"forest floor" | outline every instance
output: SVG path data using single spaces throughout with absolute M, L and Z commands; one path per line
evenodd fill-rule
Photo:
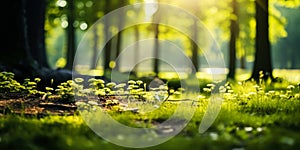
M 289 74 L 281 74 L 286 80 L 286 76 L 293 77 L 294 82 L 287 81 L 280 83 L 255 85 L 255 83 L 247 82 L 243 82 L 227 84 L 223 87 L 227 89 L 223 96 L 222 108 L 217 117 L 209 129 L 204 133 L 199 133 L 198 129 L 210 101 L 209 95 L 204 92 L 200 95 L 192 95 L 197 98 L 196 105 L 185 105 L 183 111 L 196 107 L 194 115 L 188 124 L 180 133 L 170 140 L 157 146 L 151 147 L 148 149 L 198 149 L 239 149 L 243 150 L 248 149 L 299 149 L 300 145 L 300 87 L 299 78 L 300 72 L 294 73 L 289 72 Z M 0 149 L 68 149 L 72 150 L 89 149 L 129 149 L 129 148 L 118 146 L 103 139 L 91 130 L 81 114 L 78 103 L 67 99 L 62 100 L 60 95 L 53 94 L 46 98 L 42 95 L 36 96 L 28 96 L 28 94 L 12 93 L 0 94 Z M 134 127 L 154 127 L 161 122 L 167 120 L 174 112 L 177 109 L 178 103 L 172 101 L 173 97 L 152 112 L 143 114 L 132 111 L 123 113 L 115 110 L 115 105 L 119 108 L 126 104 L 126 99 L 115 97 L 89 97 L 89 101 L 82 100 L 82 105 L 87 106 L 87 110 L 97 105 L 108 110 L 109 114 L 116 120 L 123 124 Z M 184 99 L 179 99 L 180 103 L 185 103 Z M 113 100 L 117 100 L 117 104 L 112 104 Z M 165 131 L 171 131 L 169 126 Z M 120 135 L 120 137 L 125 137 L 129 135 Z M 92 117 L 96 118 L 92 113 Z
M 0 99 L 0 112 L 2 115 L 9 114 L 16 114 L 28 116 L 37 116 L 39 117 L 51 115 L 74 115 L 74 112 L 75 114 L 77 108 L 75 104 L 73 103 L 66 103 L 58 102 L 60 101 L 54 99 L 50 100 L 44 100 L 40 97 L 31 96 L 29 97 L 23 97 L 19 94 L 13 94 L 15 95 L 11 95 L 11 98 L 7 97 L 4 99 Z
M 6 96 L 0 94 L 0 115 L 7 115 L 11 114 L 32 117 L 37 117 L 39 118 L 47 116 L 72 116 L 78 114 L 78 108 L 75 101 L 62 101 L 60 95 L 52 95 L 51 98 L 45 98 L 42 96 L 27 96 L 23 94 L 17 93 L 10 93 L 4 95 Z M 113 106 L 117 106 L 119 111 L 125 112 L 126 111 L 136 112 L 138 108 L 128 108 L 127 103 L 127 99 L 122 96 L 107 96 L 103 97 L 92 96 L 82 99 L 78 100 L 77 102 L 81 101 L 82 102 L 87 102 L 87 98 L 90 101 L 96 102 L 99 107 L 104 110 L 111 110 Z M 117 100 L 117 103 L 112 103 L 115 100 Z M 111 103 L 108 103 L 109 100 Z

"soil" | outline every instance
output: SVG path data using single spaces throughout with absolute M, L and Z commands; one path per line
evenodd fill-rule
M 5 96 L 1 95 L 0 98 L 0 114 L 3 115 L 10 114 L 14 114 L 28 116 L 36 116 L 41 117 L 51 115 L 74 115 L 74 113 L 76 113 L 77 106 L 73 103 L 63 103 L 59 101 L 59 98 L 47 99 L 43 99 L 43 97 L 37 96 L 27 96 L 17 93 L 6 94 Z
M 16 93 L 5 94 L 0 93 L 0 117 L 9 114 L 19 115 L 21 116 L 30 117 L 41 118 L 54 115 L 65 116 L 77 114 L 77 105 L 73 102 L 66 103 L 61 101 L 60 97 L 53 95 L 51 99 L 47 98 L 43 98 L 42 96 L 27 96 L 22 94 Z M 121 111 L 129 111 L 135 113 L 139 112 L 137 108 L 129 108 L 125 106 L 123 107 L 121 106 L 126 105 L 127 98 L 116 96 L 107 96 L 103 97 L 92 97 L 93 101 L 97 102 L 98 105 L 107 110 L 111 109 L 111 106 L 117 105 L 121 108 Z M 157 126 L 157 134 L 168 134 L 178 131 L 176 129 L 181 127 L 182 123 L 180 122 L 171 125 L 165 124 L 166 125 L 159 124 L 164 120 L 155 120 L 151 120 L 153 125 Z M 114 101 L 117 100 L 118 104 L 108 105 L 107 101 Z M 141 100 L 143 99 L 138 99 Z
M 42 96 L 29 96 L 19 93 L 10 93 L 6 94 L 0 93 L 0 115 L 13 114 L 27 116 L 37 116 L 38 118 L 51 115 L 61 115 L 59 116 L 74 115 L 77 111 L 77 107 L 75 102 L 70 102 L 62 101 L 60 97 L 56 95 L 52 95 L 51 98 L 45 98 Z M 129 111 L 136 112 L 137 110 L 133 108 L 126 108 L 121 106 L 126 105 L 127 100 L 124 98 L 113 96 L 98 97 L 94 97 L 89 97 L 89 101 L 90 100 L 96 101 L 98 105 L 104 109 L 109 109 L 112 107 L 110 106 L 119 105 L 121 109 L 122 107 L 122 111 Z M 116 99 L 118 103 L 112 103 L 108 104 L 107 101 L 112 101 Z M 82 99 L 83 102 L 87 100 Z

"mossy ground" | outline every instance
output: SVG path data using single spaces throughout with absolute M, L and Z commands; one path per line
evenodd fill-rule
M 192 107 L 196 107 L 196 111 L 193 117 L 186 127 L 176 136 L 163 144 L 147 148 L 148 149 L 255 149 L 297 149 L 300 145 L 300 87 L 297 81 L 285 80 L 280 83 L 263 83 L 259 84 L 252 82 L 232 82 L 228 83 L 221 88 L 220 94 L 223 98 L 221 110 L 211 127 L 205 132 L 201 134 L 197 131 L 209 103 L 209 93 L 197 94 L 193 93 L 197 99 Z M 74 109 L 72 103 L 63 103 L 52 98 L 53 105 L 41 105 L 41 103 L 46 101 L 40 97 L 33 97 L 21 95 L 21 98 L 1 99 L 1 107 L 4 108 L 0 118 L 0 149 L 89 149 L 130 149 L 115 145 L 104 140 L 93 132 L 83 120 L 78 110 Z M 118 121 L 129 126 L 149 127 L 167 119 L 173 112 L 179 102 L 185 101 L 167 101 L 161 105 L 158 109 L 152 112 L 144 114 L 129 111 L 125 112 L 116 111 L 110 109 L 109 113 Z M 47 115 L 27 114 L 26 108 L 30 108 L 29 106 L 35 107 L 32 110 L 44 107 L 43 111 L 48 107 Z M 208 92 L 212 85 L 208 85 L 206 91 L 202 92 Z M 293 73 L 293 78 L 300 75 L 297 73 Z M 191 106 L 187 106 L 183 109 L 189 110 Z M 60 112 L 59 114 L 51 113 L 52 112 Z M 52 102 L 49 98 L 48 102 Z

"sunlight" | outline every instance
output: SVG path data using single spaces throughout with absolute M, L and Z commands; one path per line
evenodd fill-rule
M 90 7 L 94 4 L 93 3 L 92 1 L 88 1 L 88 3 L 87 1 L 85 5 L 87 6 L 85 7 Z
M 0 149 L 42 149 L 49 150 L 103 149 L 107 150 L 122 149 L 169 149 L 173 150 L 192 149 L 233 149 L 237 150 L 256 149 L 300 149 L 300 44 L 299 40 L 300 34 L 300 0 L 139 0 L 9 0 L 5 0 L 2 6 L 2 32 L 0 63 Z
M 68 26 L 68 21 L 64 20 L 64 22 L 63 20 L 61 24 L 62 28 L 67 28 Z
M 144 0 L 145 4 L 145 11 L 144 9 L 145 13 L 145 20 L 150 21 L 152 17 L 152 15 L 156 12 L 158 8 L 157 4 L 157 0 Z M 152 3 L 152 5 L 146 4 L 148 3 Z
M 68 3 L 64 0 L 58 0 L 56 3 L 57 6 L 61 7 L 65 7 L 67 4 Z
M 83 23 L 81 24 L 80 25 L 80 29 L 82 30 L 86 30 L 88 27 L 87 23 Z
M 228 69 L 226 68 L 201 68 L 201 72 L 202 71 L 208 74 L 216 74 L 214 75 L 227 74 L 228 73 Z

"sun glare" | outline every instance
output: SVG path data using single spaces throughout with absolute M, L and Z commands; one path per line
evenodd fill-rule
M 57 6 L 61 7 L 65 7 L 67 4 L 68 3 L 64 0 L 58 0 L 56 3 Z
M 83 23 L 81 24 L 80 25 L 80 29 L 82 30 L 86 30 L 88 27 L 87 23 Z
M 157 10 L 158 6 L 157 5 L 157 0 L 144 0 L 145 4 L 145 11 L 144 9 L 145 13 L 145 19 L 148 21 L 150 21 L 152 16 Z

